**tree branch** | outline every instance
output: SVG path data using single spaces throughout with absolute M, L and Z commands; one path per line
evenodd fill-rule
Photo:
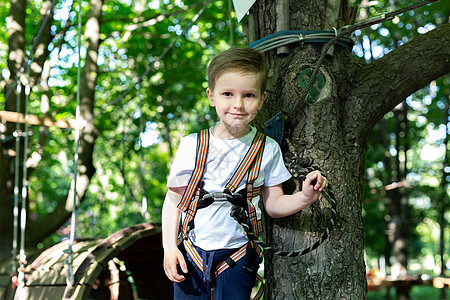
M 388 112 L 410 95 L 425 86 L 432 81 L 450 72 L 450 24 L 445 24 L 421 36 L 417 37 L 379 59 L 361 68 L 359 74 L 354 82 L 349 100 L 346 104 L 351 112 L 353 106 L 365 108 L 358 112 L 360 124 L 370 124 L 370 126 L 358 126 L 363 130 L 370 130 Z

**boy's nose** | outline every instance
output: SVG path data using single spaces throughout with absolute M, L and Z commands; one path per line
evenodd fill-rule
M 242 108 L 244 105 L 243 98 L 240 96 L 236 96 L 234 100 L 233 105 L 236 108 Z

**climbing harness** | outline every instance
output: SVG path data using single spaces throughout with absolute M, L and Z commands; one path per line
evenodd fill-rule
M 262 257 L 262 250 L 268 251 L 276 255 L 290 257 L 294 257 L 306 254 L 317 248 L 328 236 L 335 222 L 336 212 L 336 203 L 330 188 L 326 191 L 330 200 L 332 214 L 329 225 L 319 240 L 312 245 L 304 249 L 295 251 L 279 251 L 265 244 L 257 238 L 262 230 L 262 222 L 256 218 L 256 211 L 251 200 L 260 194 L 262 187 L 254 187 L 253 184 L 259 173 L 265 143 L 266 135 L 261 133 L 257 133 L 249 149 L 232 177 L 226 185 L 223 192 L 209 193 L 202 188 L 204 184 L 202 179 L 207 157 L 210 136 L 209 130 L 205 129 L 198 133 L 195 168 L 180 202 L 178 206 L 185 214 L 181 227 L 177 243 L 178 245 L 182 243 L 186 251 L 207 280 L 213 284 L 214 279 L 227 269 L 235 266 L 237 261 L 246 256 L 250 266 L 256 255 Z M 206 257 L 201 256 L 189 238 L 189 233 L 194 227 L 193 222 L 197 211 L 210 205 L 215 201 L 227 201 L 232 204 L 230 215 L 242 226 L 249 241 L 216 266 L 214 273 L 214 278 L 211 278 L 209 268 L 211 263 L 206 261 Z M 303 171 L 298 169 L 300 160 L 295 155 L 288 165 L 289 171 L 297 177 L 304 180 L 307 175 L 297 175 Z M 247 173 L 249 175 L 245 189 L 236 192 L 237 187 Z M 309 172 L 315 169 L 310 162 L 301 161 L 301 166 Z M 253 267 L 243 267 L 250 272 L 257 272 Z M 263 283 L 262 277 L 256 278 Z
M 200 270 L 204 273 L 204 259 L 200 256 L 190 240 L 189 233 L 194 227 L 194 218 L 197 211 L 210 205 L 215 201 L 229 201 L 233 206 L 232 210 L 241 210 L 245 211 L 246 215 L 244 222 L 248 232 L 250 232 L 252 237 L 257 237 L 262 230 L 262 221 L 257 219 L 256 210 L 252 202 L 253 198 L 258 196 L 261 191 L 261 187 L 254 187 L 254 183 L 259 174 L 265 142 L 265 134 L 257 132 L 248 151 L 238 166 L 234 174 L 226 185 L 223 192 L 208 193 L 203 188 L 203 183 L 201 180 L 203 176 L 209 144 L 209 129 L 205 129 L 198 133 L 197 138 L 197 150 L 195 167 L 192 175 L 178 207 L 185 213 L 177 243 L 179 246 L 182 242 L 184 247 Z M 235 265 L 237 261 L 246 256 L 250 262 L 254 259 L 256 254 L 262 257 L 262 252 L 256 246 L 255 241 L 249 241 L 217 266 L 215 270 L 215 277 L 219 276 L 226 269 Z M 248 176 L 247 183 L 245 189 L 235 192 L 244 176 Z M 257 272 L 249 267 L 244 267 L 248 272 Z

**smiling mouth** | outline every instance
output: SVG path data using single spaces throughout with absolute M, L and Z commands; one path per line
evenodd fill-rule
M 228 113 L 232 116 L 237 117 L 244 117 L 245 115 L 246 114 L 236 113 Z

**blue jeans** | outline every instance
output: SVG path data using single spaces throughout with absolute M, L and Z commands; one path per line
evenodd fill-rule
M 261 259 L 258 255 L 255 256 L 252 266 L 249 266 L 247 256 L 237 261 L 235 265 L 227 269 L 215 279 L 215 267 L 238 249 L 225 249 L 209 251 L 205 251 L 197 247 L 195 248 L 203 259 L 203 268 L 211 271 L 203 274 L 187 253 L 181 244 L 180 249 L 183 253 L 187 264 L 188 270 L 187 274 L 179 273 L 184 275 L 186 279 L 180 283 L 174 283 L 174 300 L 211 300 L 211 288 L 214 288 L 212 292 L 214 300 L 248 300 L 256 280 L 256 275 Z M 254 268 L 253 273 L 243 269 L 245 266 Z

